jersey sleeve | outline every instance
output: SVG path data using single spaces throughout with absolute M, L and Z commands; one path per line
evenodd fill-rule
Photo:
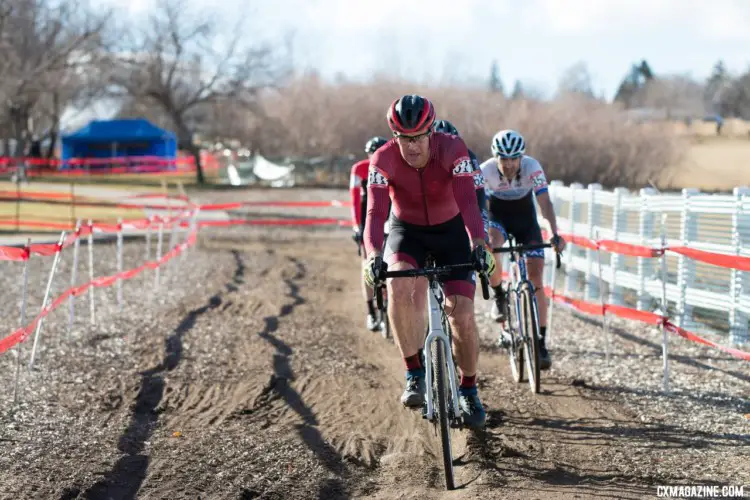
M 475 154 L 469 149 L 469 155 L 473 165 L 474 169 L 474 183 L 476 191 L 484 190 L 484 178 L 477 158 Z M 476 195 L 479 196 L 479 194 Z
M 355 228 L 359 227 L 361 222 L 361 206 L 360 208 L 361 200 L 361 184 L 362 180 L 358 174 L 357 163 L 351 168 L 350 183 L 349 187 L 350 189 L 350 195 L 352 207 L 351 212 L 352 221 Z
M 535 195 L 539 195 L 548 192 L 548 182 L 545 175 L 540 163 L 537 160 L 533 160 L 533 164 L 530 168 L 529 175 L 529 179 L 530 183 Z
M 475 169 L 464 142 L 460 138 L 455 138 L 452 145 L 450 154 L 453 179 L 452 183 L 454 197 L 467 230 L 472 239 L 484 239 L 484 228 L 480 210 L 477 201 L 474 181 Z
M 364 233 L 364 241 L 367 255 L 371 255 L 374 250 L 380 252 L 382 248 L 384 240 L 384 225 L 388 217 L 390 205 L 389 184 L 389 177 L 386 169 L 378 167 L 386 159 L 380 157 L 377 152 L 371 159 L 368 175 L 367 188 L 367 206 L 366 219 Z

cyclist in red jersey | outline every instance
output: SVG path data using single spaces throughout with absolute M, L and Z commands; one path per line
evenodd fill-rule
M 367 201 L 367 181 L 370 159 L 377 149 L 387 143 L 387 139 L 377 136 L 370 139 L 365 146 L 365 151 L 369 158 L 355 163 L 351 169 L 350 184 L 350 192 L 352 205 L 353 239 L 359 246 L 363 241 L 362 237 L 364 230 Z M 362 284 L 363 296 L 367 303 L 367 311 L 366 325 L 369 331 L 377 331 L 382 327 L 376 316 L 373 291 L 372 287 L 368 286 L 363 279 Z M 367 253 L 363 252 L 363 265 L 365 264 Z
M 368 181 L 368 202 L 364 238 L 368 259 L 364 272 L 369 285 L 382 269 L 399 270 L 424 267 L 427 253 L 432 253 L 440 266 L 485 261 L 490 267 L 489 272 L 494 271 L 494 263 L 485 241 L 483 223 L 475 194 L 474 178 L 475 172 L 465 144 L 460 137 L 432 131 L 435 113 L 432 103 L 423 96 L 407 95 L 393 102 L 387 114 L 388 123 L 395 137 L 371 157 Z M 461 374 L 459 401 L 464 424 L 480 429 L 485 424 L 485 412 L 477 393 L 476 378 L 479 349 L 474 311 L 475 277 L 472 271 L 453 271 L 445 281 L 446 310 L 453 333 L 454 351 Z M 387 280 L 388 311 L 395 338 L 406 364 L 406 388 L 401 398 L 403 406 L 418 409 L 424 404 L 425 371 L 422 363 L 427 285 L 426 278 Z M 380 251 L 383 240 L 383 226 L 391 201 L 390 231 L 383 256 Z

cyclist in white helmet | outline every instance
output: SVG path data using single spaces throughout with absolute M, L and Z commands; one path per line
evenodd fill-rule
M 551 242 L 559 253 L 565 248 L 565 241 L 557 233 L 556 215 L 548 193 L 548 183 L 541 165 L 537 160 L 525 154 L 525 142 L 521 134 L 513 130 L 502 130 L 493 137 L 491 147 L 493 157 L 482 163 L 481 168 L 489 201 L 490 239 L 493 247 L 502 246 L 510 233 L 521 246 L 543 242 L 532 197 L 535 196 L 543 217 L 548 221 L 553 235 Z M 550 369 L 551 361 L 546 345 L 547 304 L 543 286 L 544 250 L 526 252 L 529 277 L 536 289 L 541 340 L 540 351 L 540 369 Z M 492 316 L 498 322 L 504 321 L 506 297 L 502 289 L 502 270 L 499 256 L 495 255 L 497 266 L 490 280 L 495 294 Z

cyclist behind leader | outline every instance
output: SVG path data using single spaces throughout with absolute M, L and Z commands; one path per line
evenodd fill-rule
M 417 95 L 405 95 L 392 103 L 387 113 L 387 120 L 394 137 L 371 157 L 368 181 L 368 202 L 364 238 L 368 259 L 364 272 L 368 284 L 372 285 L 379 273 L 386 270 L 401 270 L 425 267 L 427 253 L 432 253 L 438 266 L 470 263 L 483 263 L 491 275 L 495 265 L 484 239 L 482 218 L 475 199 L 474 172 L 465 143 L 457 136 L 434 132 L 432 126 L 435 119 L 434 105 L 427 99 Z M 484 427 L 485 412 L 477 393 L 476 379 L 479 348 L 474 312 L 475 276 L 473 270 L 453 270 L 444 281 L 445 306 L 453 336 L 454 353 L 461 376 L 459 391 L 459 404 L 463 422 L 470 427 Z M 387 279 L 388 312 L 395 339 L 406 365 L 406 387 L 401 398 L 402 405 L 418 410 L 424 404 L 425 372 L 422 349 L 426 327 L 427 280 L 423 278 L 405 279 Z M 383 226 L 391 201 L 390 230 L 383 256 L 380 251 L 383 241 Z
M 377 136 L 370 139 L 365 146 L 365 152 L 369 158 L 355 163 L 351 169 L 350 182 L 350 192 L 352 205 L 353 239 L 359 246 L 363 242 L 362 237 L 365 225 L 367 202 L 367 180 L 371 157 L 377 149 L 387 143 L 387 139 Z M 367 304 L 366 328 L 371 331 L 379 331 L 381 324 L 376 317 L 373 288 L 368 286 L 363 278 L 362 283 L 362 292 Z M 366 264 L 367 252 L 363 252 L 362 265 Z M 387 235 L 387 228 L 383 231 Z
M 481 168 L 489 200 L 490 238 L 493 247 L 501 247 L 510 233 L 515 239 L 517 244 L 524 245 L 538 244 L 543 241 L 532 196 L 535 196 L 543 217 L 547 220 L 553 235 L 550 241 L 558 254 L 565 249 L 565 240 L 557 234 L 557 224 L 554 209 L 548 193 L 548 183 L 541 165 L 535 158 L 525 155 L 525 139 L 515 130 L 502 130 L 493 137 L 491 147 L 493 157 L 482 163 Z M 525 252 L 529 278 L 534 285 L 538 307 L 540 337 L 540 368 L 544 370 L 551 368 L 551 358 L 546 346 L 547 303 L 543 285 L 544 249 Z M 493 319 L 499 322 L 505 321 L 506 296 L 502 288 L 502 264 L 498 254 L 495 272 L 489 279 L 494 292 L 495 298 L 491 314 Z
M 488 234 L 489 221 L 486 204 L 485 184 L 477 157 L 469 148 L 468 151 L 475 172 L 474 179 L 475 190 L 477 202 L 481 213 L 484 226 L 485 236 L 485 240 L 489 241 L 489 232 Z M 433 131 L 440 132 L 456 136 L 460 136 L 459 132 L 453 124 L 447 120 L 436 120 L 433 126 Z

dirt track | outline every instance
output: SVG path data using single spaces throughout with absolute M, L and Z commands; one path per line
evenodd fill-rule
M 656 484 L 748 484 L 747 435 L 702 433 L 668 424 L 648 424 L 618 401 L 571 378 L 564 370 L 552 370 L 543 381 L 544 394 L 533 397 L 526 386 L 511 383 L 506 357 L 493 347 L 487 325 L 482 322 L 481 393 L 488 410 L 488 431 L 478 434 L 454 432 L 458 491 L 444 492 L 438 440 L 426 422 L 397 403 L 403 384 L 403 366 L 394 344 L 363 330 L 364 307 L 358 289 L 358 262 L 346 232 L 283 229 L 262 235 L 258 230 L 205 231 L 198 252 L 189 255 L 191 282 L 170 281 L 182 293 L 117 323 L 106 336 L 87 329 L 59 356 L 63 341 L 50 339 L 42 371 L 70 371 L 68 377 L 34 374 L 21 409 L 0 412 L 0 498 L 112 499 L 211 498 L 243 499 L 342 498 L 643 498 L 656 497 Z M 559 321 L 572 329 L 585 324 L 560 311 Z M 11 363 L 0 364 L 0 372 L 7 380 Z

